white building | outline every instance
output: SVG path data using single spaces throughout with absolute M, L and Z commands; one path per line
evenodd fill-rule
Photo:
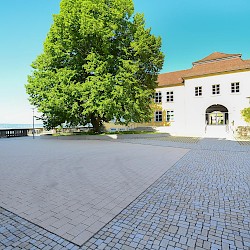
M 191 69 L 162 74 L 158 77 L 158 85 L 155 96 L 155 112 L 153 125 L 160 131 L 168 132 L 174 135 L 207 136 L 224 137 L 228 134 L 233 133 L 238 126 L 245 126 L 247 125 L 241 115 L 240 111 L 245 108 L 250 106 L 250 60 L 243 60 L 240 54 L 227 54 L 216 52 L 194 63 Z

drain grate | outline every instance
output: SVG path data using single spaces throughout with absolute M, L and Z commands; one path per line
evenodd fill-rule
M 191 143 L 197 143 L 201 140 L 200 139 L 199 137 L 190 137 L 174 136 L 163 136 L 165 137 L 152 138 L 148 138 L 146 139 L 152 140 L 169 141 L 174 142 Z
M 250 146 L 250 140 L 243 141 L 237 140 L 238 143 L 243 146 Z

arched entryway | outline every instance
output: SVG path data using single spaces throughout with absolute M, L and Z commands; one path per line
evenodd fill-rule
M 228 109 L 224 106 L 219 104 L 215 104 L 210 106 L 206 109 L 206 124 L 209 125 L 227 125 L 228 123 L 229 117 L 228 113 Z

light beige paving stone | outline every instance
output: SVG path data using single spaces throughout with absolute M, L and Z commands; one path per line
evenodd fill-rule
M 157 147 L 149 145 L 138 145 L 125 143 L 101 141 L 77 141 L 45 140 L 25 138 L 7 140 L 0 140 L 0 155 L 0 206 L 5 208 L 45 228 L 56 229 L 51 231 L 61 236 L 66 234 L 71 235 L 72 241 L 78 244 L 83 244 L 94 232 L 99 230 L 103 224 L 108 222 L 139 195 L 190 150 L 188 149 L 165 147 Z M 75 228 L 81 225 L 93 226 L 91 232 L 79 230 L 78 236 Z
M 65 224 L 61 226 L 61 227 L 54 230 L 54 233 L 59 235 L 62 236 L 67 233 L 70 233 L 73 228 L 75 228 L 75 226 L 71 224 Z M 67 240 L 71 240 L 69 239 L 67 238 Z
M 88 227 L 88 226 L 81 223 L 82 224 L 80 224 L 76 226 L 71 230 L 70 229 L 70 234 L 74 236 L 75 237 L 84 232 Z
M 106 223 L 98 221 L 95 221 L 92 225 L 87 228 L 86 229 L 90 232 L 95 233 L 96 232 L 106 224 Z
M 84 242 L 87 241 L 93 234 L 93 233 L 86 230 L 85 231 L 79 234 L 78 236 L 74 237 L 72 241 L 76 244 L 81 245 L 83 241 Z
M 68 240 L 69 241 L 73 242 L 71 241 L 76 237 L 70 234 L 66 233 L 62 235 L 63 238 Z
M 98 219 L 98 221 L 105 222 L 103 223 L 108 223 L 113 217 L 114 219 L 114 214 L 108 213 Z

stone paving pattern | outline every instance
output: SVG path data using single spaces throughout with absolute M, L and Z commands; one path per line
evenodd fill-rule
M 8 250 L 13 249 L 17 250 L 19 249 L 36 250 L 40 249 L 47 250 L 51 249 L 58 250 L 69 249 L 73 250 L 77 250 L 80 248 L 72 243 L 28 221 L 0 207 L 0 250 Z
M 166 139 L 156 138 L 148 140 L 146 139 L 140 139 L 120 140 L 116 140 L 124 143 L 137 144 L 156 146 L 165 147 L 170 147 L 183 148 L 192 149 L 199 150 L 197 149 L 208 150 L 232 151 L 244 151 L 249 152 L 250 141 L 246 141 L 246 143 L 239 143 L 238 141 L 232 140 L 221 139 L 211 138 L 199 138 L 201 139 L 196 138 L 193 142 L 193 136 L 192 139 L 193 143 L 190 143 L 190 139 L 188 137 L 184 137 L 181 139 L 178 140 L 180 141 L 175 141 L 175 139 Z M 198 139 L 198 143 L 196 140 Z
M 204 139 L 197 143 L 171 142 L 167 141 L 131 140 L 126 142 L 130 144 L 148 144 L 158 148 L 164 148 L 181 146 L 192 149 L 171 168 L 149 187 L 143 193 L 84 244 L 80 248 L 70 242 L 35 225 L 4 209 L 0 209 L 0 249 L 80 249 L 84 250 L 92 249 L 201 249 L 223 250 L 228 249 L 250 249 L 250 147 L 246 145 L 243 146 L 233 141 L 209 139 Z M 21 243 L 28 244 L 20 247 Z M 115 146 L 120 143 L 114 143 Z
M 4 146 L 0 152 L 0 206 L 76 244 L 81 245 L 118 214 L 140 194 L 188 152 L 188 149 L 165 148 L 153 148 L 147 145 L 135 145 L 119 143 L 115 144 L 108 141 L 68 141 L 31 139 L 27 138 L 19 139 L 12 138 L 8 140 L 0 140 L 0 146 Z
M 85 249 L 214 249 L 250 249 L 250 156 L 249 152 L 212 151 L 202 150 L 196 150 L 190 152 L 139 197 L 127 208 L 85 244 Z
M 200 139 L 199 137 L 189 137 L 173 136 L 162 136 L 164 137 L 154 138 L 148 138 L 146 139 L 151 140 L 168 141 L 174 142 L 191 143 L 197 143 L 201 140 Z

